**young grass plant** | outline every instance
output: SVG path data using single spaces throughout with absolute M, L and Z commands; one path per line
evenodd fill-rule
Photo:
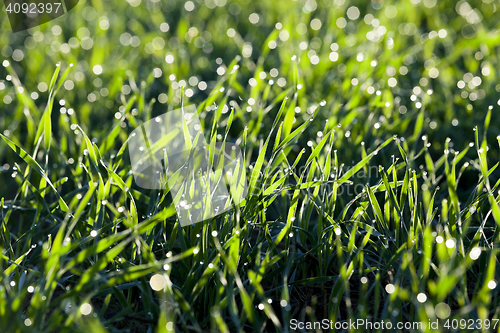
M 200 332 L 293 331 L 292 320 L 341 323 L 359 319 L 392 322 L 423 322 L 423 328 L 415 331 L 432 331 L 425 325 L 438 319 L 452 331 L 464 330 L 463 325 L 479 331 L 491 331 L 500 312 L 497 282 L 500 217 L 500 183 L 498 175 L 499 128 L 495 121 L 495 44 L 496 19 L 493 2 L 420 2 L 353 5 L 337 1 L 227 3 L 208 1 L 189 4 L 177 1 L 136 5 L 131 2 L 84 2 L 68 14 L 59 20 L 17 35 L 1 50 L 4 60 L 0 83 L 1 114 L 0 265 L 0 331 L 5 332 L 172 332 Z M 249 188 L 246 197 L 229 211 L 194 225 L 181 227 L 169 190 L 147 190 L 136 186 L 127 151 L 129 132 L 155 116 L 195 102 L 213 164 L 217 144 L 235 143 L 242 149 Z M 4 43 L 10 35 L 2 29 L 0 40 Z

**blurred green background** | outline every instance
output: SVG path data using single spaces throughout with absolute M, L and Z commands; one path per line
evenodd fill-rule
M 15 34 L 11 33 L 6 14 L 2 12 L 0 41 L 1 57 L 8 61 L 26 90 L 22 93 L 32 98 L 34 108 L 19 102 L 18 93 L 4 66 L 0 67 L 0 100 L 2 104 L 0 127 L 3 133 L 20 141 L 28 151 L 35 146 L 33 140 L 48 97 L 48 87 L 57 62 L 65 69 L 70 63 L 74 66 L 56 99 L 54 120 L 80 124 L 94 141 L 109 132 L 115 115 L 126 100 L 136 94 L 143 106 L 156 99 L 151 111 L 155 115 L 179 106 L 181 86 L 186 88 L 185 103 L 198 105 L 204 101 L 220 79 L 234 69 L 226 67 L 238 58 L 238 73 L 226 91 L 231 103 L 243 111 L 250 107 L 253 112 L 239 112 L 240 125 L 233 135 L 238 138 L 243 127 L 259 122 L 263 126 L 262 133 L 268 133 L 270 124 L 258 109 L 270 106 L 272 100 L 282 94 L 293 96 L 299 121 L 306 119 L 323 100 L 328 106 L 321 109 L 307 136 L 301 136 L 301 146 L 318 139 L 317 132 L 323 130 L 325 120 L 344 125 L 337 133 L 346 137 L 334 145 L 345 164 L 350 165 L 358 158 L 354 153 L 362 142 L 377 144 L 394 134 L 404 136 L 411 135 L 419 112 L 424 108 L 425 133 L 432 145 L 431 152 L 443 153 L 445 138 L 451 137 L 460 150 L 473 138 L 471 132 L 473 126 L 483 122 L 489 106 L 497 106 L 499 85 L 497 79 L 499 33 L 496 1 L 409 1 L 398 3 L 387 1 L 243 1 L 81 1 L 75 9 L 48 24 Z M 56 141 L 65 136 L 70 150 L 76 139 L 59 129 L 56 121 L 54 134 Z M 0 146 L 1 165 L 9 162 L 15 156 L 5 146 Z M 495 120 L 489 133 L 494 138 L 500 132 Z M 263 100 L 260 92 L 269 81 L 273 83 Z M 150 114 L 139 109 L 138 119 L 144 121 Z M 2 174 L 3 183 L 10 181 Z M 127 128 L 120 136 L 125 138 Z M 254 105 L 247 104 L 251 97 Z
M 1 17 L 0 45 L 2 58 L 8 60 L 37 107 L 42 110 L 47 99 L 47 88 L 57 61 L 65 68 L 70 63 L 75 65 L 57 99 L 64 99 L 66 109 L 73 108 L 75 119 L 94 136 L 108 129 L 123 99 L 139 92 L 146 102 L 166 93 L 154 107 L 154 113 L 178 106 L 180 99 L 179 85 L 186 88 L 186 103 L 201 103 L 224 72 L 233 70 L 227 67 L 235 57 L 240 57 L 239 74 L 230 96 L 243 109 L 255 90 L 248 80 L 254 77 L 258 83 L 273 80 L 269 100 L 290 88 L 297 93 L 297 104 L 301 109 L 299 117 L 312 106 L 326 100 L 329 106 L 320 113 L 321 119 L 330 119 L 347 125 L 341 130 L 353 134 L 342 145 L 358 145 L 364 139 L 388 133 L 402 134 L 411 126 L 419 105 L 426 104 L 425 120 L 426 132 L 437 150 L 441 150 L 444 138 L 460 131 L 469 131 L 476 122 L 483 120 L 488 106 L 497 104 L 497 71 L 498 24 L 495 1 L 409 1 L 398 3 L 379 1 L 268 1 L 229 2 L 221 1 L 200 1 L 80 1 L 79 6 L 62 17 L 40 27 L 12 35 L 5 13 Z M 6 78 L 7 72 L 2 68 L 0 98 L 3 102 L 0 128 L 18 138 L 33 139 L 33 132 L 25 119 L 14 116 L 22 112 L 12 82 Z M 245 122 L 257 119 L 258 111 L 245 114 Z M 38 122 L 42 114 L 30 110 L 28 117 Z M 299 78 L 294 77 L 294 54 L 297 58 Z M 435 93 L 423 104 L 429 89 Z M 380 125 L 367 127 L 367 123 Z

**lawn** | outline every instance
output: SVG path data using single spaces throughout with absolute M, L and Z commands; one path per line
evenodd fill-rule
M 0 332 L 339 332 L 392 331 L 432 332 L 500 332 L 499 265 L 500 236 L 499 105 L 500 30 L 497 1 L 412 0 L 408 1 L 282 0 L 273 1 L 83 0 L 59 19 L 13 34 L 5 9 L 0 14 Z M 245 200 L 224 213 L 192 225 L 182 226 L 170 190 L 140 188 L 134 179 L 129 154 L 129 136 L 138 126 L 167 112 L 194 105 L 207 143 L 235 143 L 243 152 L 248 189 Z M 347 324 L 363 319 L 366 324 L 355 328 Z M 411 329 L 398 329 L 397 323 L 411 325 Z

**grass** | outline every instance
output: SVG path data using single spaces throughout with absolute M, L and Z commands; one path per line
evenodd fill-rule
M 0 69 L 0 185 L 0 248 L 0 332 L 181 332 L 290 331 L 290 319 L 304 321 L 364 319 L 426 323 L 441 319 L 441 332 L 447 319 L 466 324 L 477 331 L 499 331 L 476 326 L 476 320 L 500 318 L 497 281 L 500 222 L 498 157 L 500 142 L 497 112 L 498 23 L 494 1 L 389 2 L 299 1 L 206 2 L 86 1 L 61 18 L 29 31 L 12 34 L 4 12 L 0 18 L 0 49 L 3 65 Z M 207 140 L 237 142 L 246 156 L 249 193 L 244 204 L 209 221 L 181 228 L 168 192 L 138 188 L 134 183 L 127 151 L 127 137 L 137 125 L 169 110 L 196 103 Z

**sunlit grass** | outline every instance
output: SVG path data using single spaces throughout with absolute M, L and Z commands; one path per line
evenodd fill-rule
M 496 4 L 492 2 L 413 1 L 397 3 L 327 1 L 161 2 L 85 1 L 61 18 L 25 33 L 11 34 L 6 16 L 0 16 L 0 111 L 0 208 L 1 226 L 0 330 L 45 332 L 252 331 L 288 331 L 291 318 L 306 321 L 364 319 L 407 322 L 454 319 L 491 319 L 500 317 L 497 264 L 500 220 L 498 162 L 500 140 L 497 113 L 498 42 Z M 133 181 L 127 148 L 127 136 L 140 124 L 181 105 L 197 104 L 206 140 L 236 142 L 245 154 L 248 194 L 243 204 L 216 218 L 181 228 L 168 191 L 140 189 Z

